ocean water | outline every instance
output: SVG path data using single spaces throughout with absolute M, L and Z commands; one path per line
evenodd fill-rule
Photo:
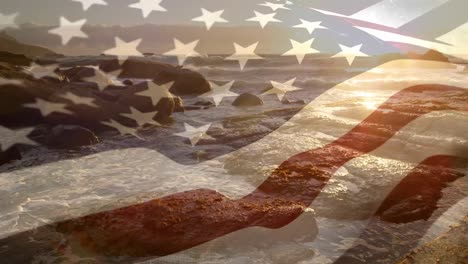
M 236 80 L 235 92 L 256 92 L 266 88 L 271 80 L 285 81 L 297 77 L 295 85 L 305 89 L 286 95 L 289 100 L 315 98 L 287 122 L 271 118 L 268 122 L 280 124 L 278 129 L 246 147 L 218 157 L 191 165 L 182 165 L 154 150 L 143 147 L 126 148 L 126 144 L 132 145 L 136 139 L 131 137 L 109 136 L 101 143 L 83 151 L 90 154 L 37 148 L 24 153 L 24 159 L 0 167 L 0 237 L 5 237 L 49 223 L 145 201 L 173 193 L 201 188 L 216 190 L 232 198 L 239 198 L 253 191 L 283 161 L 294 154 L 324 146 L 343 135 L 375 110 L 382 103 L 399 90 L 412 85 L 430 83 L 468 87 L 468 71 L 461 65 L 449 65 L 435 62 L 393 63 L 374 69 L 353 69 L 356 73 L 368 71 L 344 82 L 352 70 L 341 72 L 335 66 L 316 61 L 307 61 L 301 66 L 284 64 L 280 61 L 257 62 L 241 73 L 236 65 L 225 63 L 218 57 L 191 63 L 188 67 L 200 72 L 210 80 L 222 82 Z M 465 176 L 447 186 L 428 230 L 422 227 L 428 223 L 422 220 L 397 226 L 377 221 L 372 227 L 378 232 L 399 232 L 393 241 L 384 241 L 378 246 L 367 244 L 360 236 L 377 208 L 389 192 L 422 160 L 435 154 L 452 154 L 468 158 L 468 112 L 438 111 L 419 118 L 405 127 L 386 143 L 374 151 L 349 162 L 339 170 L 312 204 L 309 212 L 291 224 L 304 231 L 291 239 L 274 241 L 267 232 L 263 243 L 247 246 L 231 241 L 259 232 L 259 228 L 250 228 L 170 256 L 152 259 L 132 259 L 133 262 L 153 263 L 332 263 L 353 245 L 363 245 L 389 257 L 374 263 L 392 263 L 407 253 L 404 242 L 424 231 L 422 242 L 433 239 L 468 214 L 468 183 Z M 221 126 L 216 120 L 257 114 L 260 109 L 233 109 L 228 105 L 234 98 L 226 98 L 213 114 L 207 115 L 203 109 L 174 114 L 174 120 L 196 120 L 202 123 L 209 121 Z M 69 249 L 65 255 L 37 254 L 36 263 L 100 263 L 110 261 L 88 256 L 84 257 Z M 264 98 L 265 103 L 260 110 L 267 111 L 298 107 L 279 103 L 274 96 Z M 162 134 L 149 130 L 142 133 L 155 141 Z M 306 226 L 314 218 L 317 227 Z M 341 83 L 326 92 L 325 88 L 336 83 Z M 252 127 L 246 133 L 264 128 Z M 114 263 L 127 260 L 112 259 Z M 461 172 L 468 173 L 466 166 Z

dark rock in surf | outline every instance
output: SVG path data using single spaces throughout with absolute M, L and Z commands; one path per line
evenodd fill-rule
M 60 125 L 53 127 L 47 137 L 46 141 L 46 145 L 58 148 L 66 148 L 66 149 L 97 144 L 99 141 L 98 137 L 90 130 L 80 126 L 72 125 Z
M 126 79 L 128 80 L 124 80 L 123 83 L 124 85 L 129 86 L 133 85 L 134 83 L 130 80 Z
M 15 160 L 19 160 L 22 158 L 21 154 L 19 150 L 16 146 L 14 146 L 5 151 L 0 151 L 0 165 L 2 165 L 10 162 Z
M 231 104 L 234 106 L 242 107 L 251 106 L 256 106 L 263 105 L 263 100 L 259 97 L 256 95 L 249 93 L 244 93 L 237 97 L 233 103 Z

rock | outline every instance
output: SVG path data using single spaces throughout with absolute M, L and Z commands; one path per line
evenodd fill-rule
M 174 83 L 170 90 L 172 94 L 179 95 L 200 95 L 211 91 L 211 87 L 207 80 L 199 73 L 188 69 L 172 68 L 160 72 L 156 78 L 157 81 L 166 83 L 167 82 L 174 81 Z
M 429 51 L 425 53 L 422 57 L 422 59 L 429 60 L 444 62 L 449 62 L 449 58 L 447 57 L 443 54 L 442 53 L 435 50 L 429 50 Z
M 32 61 L 31 59 L 23 55 L 15 54 L 8 52 L 0 51 L 0 62 L 4 62 L 10 64 L 21 66 L 27 66 L 31 65 Z
M 409 254 L 400 262 L 397 264 L 414 264 L 459 263 L 467 263 L 468 256 L 468 252 L 466 235 L 468 231 L 468 217 L 465 217 L 459 225 L 452 226 L 451 229 L 442 235 L 413 251 Z
M 4 32 L 0 32 L 0 51 L 17 54 L 22 54 L 27 57 L 32 58 L 40 57 L 54 54 L 54 52 L 45 48 L 40 47 L 31 45 L 27 45 L 19 42 L 15 39 L 3 31 Z
M 174 97 L 173 99 L 175 104 L 174 107 L 174 112 L 185 112 L 185 109 L 184 104 L 182 98 L 178 97 Z
M 192 105 L 199 106 L 214 106 L 214 103 L 210 100 L 205 99 L 201 99 L 197 101 Z
M 16 160 L 20 160 L 22 157 L 20 152 L 18 148 L 14 146 L 5 151 L 0 151 L 0 165 L 2 165 L 10 162 Z
M 80 126 L 72 125 L 58 125 L 53 127 L 50 132 L 46 139 L 46 143 L 47 145 L 59 148 L 74 148 L 84 146 L 93 145 L 99 143 L 99 140 L 95 134 L 91 130 L 84 128 Z
M 122 66 L 122 71 L 119 77 L 126 78 L 154 79 L 156 82 L 161 83 L 174 82 L 174 83 L 170 90 L 174 95 L 199 95 L 210 91 L 211 88 L 208 82 L 204 77 L 204 76 L 197 72 L 179 67 L 175 67 L 169 64 L 161 63 L 151 59 L 146 58 L 130 58 Z M 108 71 L 109 69 L 104 70 Z
M 126 79 L 128 80 L 124 80 L 123 83 L 124 85 L 129 86 L 133 85 L 134 83 L 130 80 Z
M 61 74 L 66 77 L 69 81 L 74 82 L 82 81 L 85 78 L 89 78 L 95 76 L 95 69 L 88 67 L 78 66 L 80 67 L 75 67 L 60 71 L 60 75 Z
M 128 58 L 122 65 L 122 71 L 119 77 L 126 78 L 153 79 L 157 77 L 159 73 L 165 70 L 175 68 L 168 64 L 158 62 L 151 59 L 139 58 Z
M 166 98 L 161 99 L 155 107 L 150 97 L 145 96 L 141 96 L 135 95 L 138 93 L 148 89 L 148 83 L 139 83 L 139 84 L 128 87 L 124 90 L 118 92 L 120 97 L 116 103 L 120 108 L 124 108 L 120 112 L 125 112 L 129 105 L 136 107 L 143 112 L 157 111 L 158 112 L 155 119 L 159 122 L 163 122 L 167 121 L 170 116 L 175 111 L 177 107 L 180 112 L 181 103 L 180 99 L 176 97 Z M 176 107 L 177 103 L 179 105 Z
M 430 50 L 423 54 L 421 54 L 410 52 L 408 53 L 408 57 L 412 59 L 425 60 L 437 61 L 442 62 L 450 62 L 449 58 L 443 54 L 435 50 Z
M 241 106 L 239 107 L 248 106 L 256 106 L 263 105 L 263 100 L 259 97 L 256 95 L 249 93 L 244 93 L 237 97 L 236 100 L 231 104 L 234 106 Z

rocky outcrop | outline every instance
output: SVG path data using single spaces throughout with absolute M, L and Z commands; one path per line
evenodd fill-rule
M 36 46 L 28 45 L 19 42 L 4 32 L 0 32 L 0 51 L 5 52 L 16 54 L 21 54 L 25 56 L 30 58 L 34 58 L 52 55 L 55 55 L 55 53 L 48 49 Z
M 73 125 L 58 125 L 53 127 L 46 136 L 46 145 L 58 148 L 67 148 L 65 149 L 75 148 L 83 146 L 93 145 L 99 143 L 99 140 L 95 134 L 90 130 L 79 126 Z
M 8 163 L 15 160 L 20 160 L 22 157 L 20 152 L 18 148 L 14 146 L 5 151 L 0 151 L 0 166 L 4 164 Z
M 175 81 L 170 90 L 172 94 L 179 95 L 200 95 L 211 91 L 211 87 L 206 79 L 199 73 L 191 70 L 178 68 L 171 68 L 160 72 L 155 79 L 159 81 L 166 82 Z
M 237 97 L 236 99 L 232 104 L 232 105 L 241 107 L 252 106 L 256 106 L 263 105 L 263 100 L 259 97 L 256 95 L 249 93 L 244 93 Z
M 444 234 L 430 242 L 415 250 L 414 250 L 400 262 L 397 264 L 426 264 L 449 263 L 465 263 L 468 259 L 468 252 L 466 235 L 468 231 L 468 217 L 465 217 L 459 225 L 453 226 L 453 228 Z

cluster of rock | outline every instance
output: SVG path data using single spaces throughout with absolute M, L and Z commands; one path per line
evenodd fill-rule
M 115 120 L 124 126 L 135 127 L 135 120 L 124 117 L 120 114 L 128 112 L 131 106 L 145 113 L 151 111 L 158 113 L 153 119 L 158 123 L 169 123 L 172 113 L 185 110 L 181 96 L 198 96 L 211 90 L 209 83 L 200 73 L 143 58 L 130 58 L 121 64 L 116 58 L 104 56 L 70 58 L 55 56 L 34 60 L 25 56 L 0 51 L 0 125 L 12 130 L 27 127 L 37 128 L 28 136 L 37 142 L 48 147 L 71 148 L 98 143 L 98 137 L 94 134 L 111 128 L 101 123 L 106 121 Z M 155 106 L 150 97 L 135 95 L 146 90 L 151 83 L 160 85 L 169 82 L 174 82 L 169 91 L 172 95 L 161 99 Z M 20 150 L 15 146 L 0 153 L 0 164 L 20 158 Z M 34 103 L 41 100 L 62 106 L 61 111 L 24 107 Z M 149 81 L 136 83 L 133 79 L 145 79 Z

